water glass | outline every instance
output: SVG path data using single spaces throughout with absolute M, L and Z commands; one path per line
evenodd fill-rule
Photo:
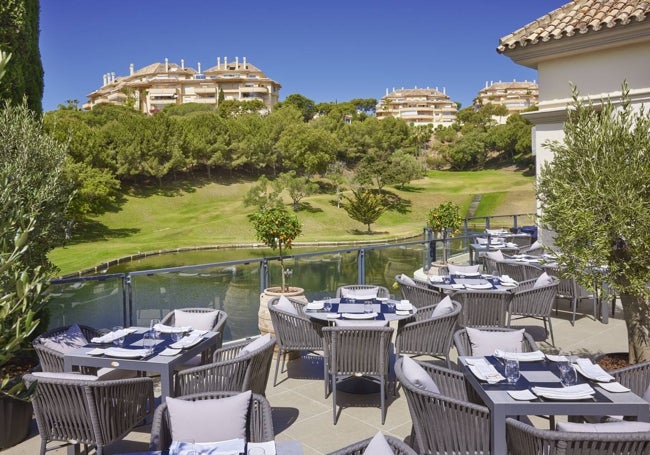
M 113 341 L 113 344 L 119 347 L 123 347 L 125 339 L 125 336 L 121 336 Z M 112 332 L 116 332 L 124 329 L 123 328 L 122 326 L 115 326 L 112 328 Z
M 142 345 L 146 352 L 146 355 L 150 355 L 153 354 L 155 343 L 155 335 L 151 332 L 146 332 L 148 333 L 144 333 L 142 340 Z
M 160 324 L 160 319 L 151 319 L 150 323 L 150 327 L 149 331 L 153 336 L 154 339 L 158 339 L 160 337 L 159 334 L 159 333 L 155 328 L 156 325 Z
M 372 313 L 373 309 L 373 305 L 372 302 L 368 301 L 364 302 L 364 313 Z
M 570 362 L 566 362 L 564 367 L 559 369 L 561 374 L 560 379 L 561 383 L 564 387 L 575 385 L 577 382 L 577 374 L 575 369 Z
M 323 307 L 324 311 L 329 312 L 331 311 L 332 307 L 332 303 L 328 300 L 326 300 L 323 305 Z
M 517 382 L 520 376 L 520 370 L 519 361 L 515 358 L 505 358 L 505 373 L 506 379 L 509 384 L 513 384 Z

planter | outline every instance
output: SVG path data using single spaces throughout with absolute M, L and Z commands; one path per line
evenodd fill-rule
M 25 440 L 29 434 L 33 411 L 31 402 L 18 399 L 6 396 L 0 396 L 0 451 L 13 446 Z
M 612 370 L 629 366 L 629 352 L 617 352 L 615 353 L 608 353 L 596 355 L 594 358 L 594 362 L 600 365 L 603 369 L 608 370 Z
M 308 302 L 304 294 L 304 289 L 296 287 L 289 287 L 288 291 L 282 292 L 279 287 L 272 287 L 264 290 L 260 295 L 260 304 L 258 312 L 258 326 L 261 334 L 263 335 L 269 333 L 274 335 L 274 331 L 268 308 L 268 303 L 275 298 L 283 295 L 290 298 L 306 302 Z

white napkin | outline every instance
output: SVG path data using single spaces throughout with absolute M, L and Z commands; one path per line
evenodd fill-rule
M 116 347 L 106 348 L 104 353 L 108 356 L 126 358 L 133 358 L 144 357 L 149 354 L 148 350 L 144 349 L 129 349 Z
M 329 319 L 336 319 L 341 317 L 342 316 L 338 313 L 327 313 L 326 316 Z
M 630 392 L 630 389 L 617 382 L 605 382 L 607 383 L 603 383 L 597 384 L 601 387 L 609 392 L 616 393 Z
M 410 315 L 410 311 L 406 310 L 396 310 L 395 313 L 397 315 Z
M 413 307 L 411 303 L 407 301 L 401 301 L 401 302 L 396 304 L 396 309 L 402 311 L 407 311 L 412 310 Z
M 465 285 L 461 284 L 451 284 L 451 288 L 454 289 L 464 289 L 465 287 Z
M 348 319 L 373 319 L 377 317 L 377 313 L 375 312 L 371 312 L 373 313 L 344 313 L 343 312 L 342 317 Z
M 577 385 L 559 388 L 541 387 L 533 387 L 532 392 L 539 396 L 554 399 L 559 399 L 570 400 L 574 399 L 578 400 L 582 399 L 591 398 L 596 392 L 587 384 L 579 384 Z
M 170 345 L 171 348 L 180 349 L 188 348 L 193 346 L 202 340 L 203 334 L 199 333 L 199 331 L 195 331 L 189 335 L 182 338 L 178 341 Z
M 568 362 L 568 358 L 566 356 L 560 355 L 556 355 L 546 354 L 546 358 L 550 361 L 555 362 Z
M 440 283 L 444 282 L 444 277 L 439 275 L 433 275 L 429 276 L 429 281 L 432 283 Z
M 610 382 L 615 380 L 615 378 L 604 370 L 600 365 L 594 364 L 588 359 L 581 358 L 576 360 L 576 370 L 589 379 L 594 380 L 600 382 Z
M 521 362 L 526 362 L 539 361 L 544 360 L 545 356 L 543 352 L 539 351 L 520 353 L 508 352 L 497 349 L 494 354 L 496 357 L 503 358 L 515 359 Z
M 479 379 L 487 382 L 493 385 L 506 379 L 497 371 L 495 367 L 484 358 L 480 358 L 476 359 L 469 358 L 465 360 L 471 372 Z
M 122 328 L 124 329 L 117 330 L 113 332 L 108 333 L 99 337 L 93 337 L 91 340 L 92 343 L 96 343 L 101 344 L 106 343 L 110 343 L 120 338 L 124 337 L 138 330 L 135 328 Z
M 314 301 L 306 304 L 306 309 L 311 310 L 322 310 L 324 306 L 324 301 Z
M 507 275 L 503 275 L 499 277 L 499 280 L 503 283 L 509 283 L 518 284 L 517 281 L 516 281 Z
M 533 400 L 537 398 L 530 390 L 526 389 L 524 390 L 518 390 L 508 391 L 507 393 L 514 399 L 520 401 L 528 401 Z
M 181 333 L 190 332 L 193 328 L 190 326 L 176 327 L 165 325 L 159 323 L 154 325 L 154 330 L 161 333 L 165 333 L 169 334 L 176 333 Z
M 159 353 L 159 355 L 166 356 L 173 356 L 178 355 L 181 351 L 181 349 L 176 349 L 169 347 Z

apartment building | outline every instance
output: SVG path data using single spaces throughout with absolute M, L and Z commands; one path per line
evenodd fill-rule
M 480 106 L 489 104 L 502 105 L 506 107 L 510 113 L 518 113 L 538 103 L 539 97 L 539 88 L 536 82 L 523 81 L 523 82 L 514 81 L 510 82 L 490 82 L 486 81 L 484 88 L 480 90 L 475 101 L 475 106 Z
M 153 63 L 136 71 L 131 63 L 128 76 L 115 77 L 115 73 L 103 74 L 103 84 L 99 89 L 87 95 L 88 101 L 84 104 L 83 109 L 90 109 L 99 104 L 127 104 L 142 112 L 152 114 L 171 104 L 197 103 L 218 106 L 219 99 L 245 101 L 250 100 L 261 100 L 269 111 L 279 100 L 281 85 L 268 77 L 258 68 L 251 64 L 245 57 L 240 61 L 238 57 L 228 62 L 228 57 L 217 57 L 217 65 L 203 71 L 199 62 L 196 69 L 186 66 L 183 59 L 180 64 L 170 63 L 166 57 L 163 63 Z
M 376 116 L 381 119 L 390 116 L 402 119 L 412 125 L 422 125 L 431 124 L 435 127 L 439 125 L 447 126 L 452 124 L 456 119 L 459 106 L 446 95 L 444 87 L 442 92 L 437 89 L 417 88 L 394 90 L 390 93 L 386 89 L 386 95 L 382 97 L 376 108 Z

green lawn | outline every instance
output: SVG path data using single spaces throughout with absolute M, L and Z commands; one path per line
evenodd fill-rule
M 74 272 L 114 259 L 139 253 L 191 246 L 256 243 L 255 234 L 246 217 L 253 209 L 244 207 L 241 201 L 253 182 L 239 180 L 225 183 L 199 182 L 195 185 L 169 186 L 162 189 L 131 193 L 112 211 L 96 218 L 65 247 L 54 249 L 50 257 L 63 274 Z M 447 200 L 455 201 L 466 211 L 475 193 L 483 195 L 475 216 L 523 213 L 533 213 L 535 209 L 534 177 L 523 176 L 521 172 L 505 170 L 487 170 L 476 172 L 431 171 L 426 178 L 414 182 L 403 190 L 393 187 L 386 188 L 402 200 L 402 210 L 386 212 L 372 227 L 372 234 L 367 234 L 365 226 L 350 219 L 344 210 L 336 208 L 334 194 L 317 194 L 303 200 L 304 209 L 297 213 L 303 224 L 303 232 L 297 242 L 340 241 L 363 241 L 419 235 L 422 231 L 426 213 L 429 209 Z M 531 224 L 532 220 L 520 224 Z

